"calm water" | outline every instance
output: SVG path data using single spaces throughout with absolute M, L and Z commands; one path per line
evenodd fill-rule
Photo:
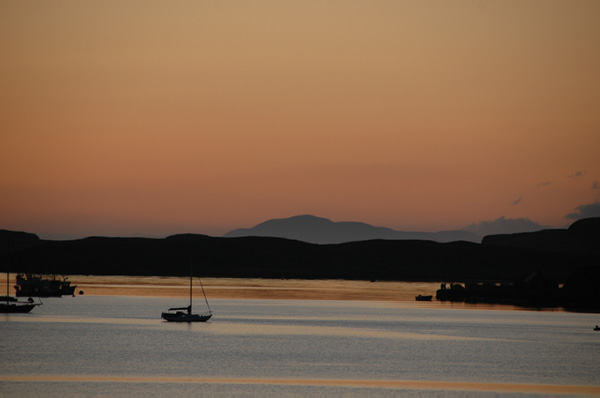
M 209 323 L 171 324 L 160 320 L 160 311 L 186 303 L 178 299 L 102 296 L 82 296 L 47 300 L 30 314 L 0 316 L 0 396 L 123 395 L 205 395 L 240 396 L 320 395 L 502 396 L 573 396 L 565 391 L 526 390 L 529 385 L 555 385 L 600 386 L 600 333 L 591 329 L 600 322 L 600 315 L 555 312 L 442 309 L 419 303 L 396 303 L 339 301 L 239 300 L 210 300 L 215 314 Z M 500 387 L 490 387 L 488 383 L 503 383 Z

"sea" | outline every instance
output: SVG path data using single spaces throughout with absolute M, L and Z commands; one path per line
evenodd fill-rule
M 0 397 L 61 397 L 156 396 L 291 397 L 295 396 L 530 397 L 600 396 L 600 332 L 592 330 L 600 321 L 600 314 L 534 310 L 441 306 L 434 303 L 413 302 L 332 300 L 210 299 L 213 318 L 206 323 L 176 324 L 162 321 L 159 314 L 170 307 L 186 305 L 185 301 L 169 297 L 85 296 L 48 298 L 29 314 L 0 314 Z M 204 303 L 199 300 L 196 310 L 202 312 Z

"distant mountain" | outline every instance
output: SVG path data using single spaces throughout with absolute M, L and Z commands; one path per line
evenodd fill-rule
M 567 229 L 552 230 L 506 235 L 487 236 L 480 244 L 465 241 L 442 243 L 426 240 L 376 239 L 337 244 L 317 244 L 275 237 L 245 237 L 229 238 L 190 234 L 176 235 L 162 239 L 142 238 L 95 237 L 66 241 L 39 240 L 36 235 L 9 231 L 0 231 L 0 247 L 10 245 L 10 255 L 0 255 L 0 271 L 27 272 L 51 274 L 132 275 L 188 275 L 190 257 L 198 264 L 196 272 L 201 275 L 215 277 L 388 280 L 453 281 L 486 280 L 516 280 L 538 270 L 562 283 L 569 283 L 573 286 L 583 286 L 580 290 L 593 292 L 594 302 L 598 302 L 597 286 L 600 282 L 600 218 L 577 221 Z M 331 226 L 328 220 L 315 220 Z M 311 218 L 301 217 L 305 222 Z
M 507 234 L 519 233 L 534 232 L 546 229 L 551 229 L 551 227 L 542 225 L 525 218 L 517 218 L 515 219 L 500 217 L 493 221 L 484 221 L 472 224 L 461 229 L 463 230 L 472 232 L 482 237 L 490 235 Z
M 428 240 L 443 243 L 457 241 L 465 241 L 477 243 L 481 242 L 482 237 L 472 232 L 459 230 L 453 231 L 429 232 L 413 232 L 399 231 L 388 228 L 374 226 L 360 222 L 334 222 L 328 219 L 309 215 L 302 215 L 281 219 L 272 219 L 250 228 L 233 230 L 223 236 L 228 237 L 260 236 L 265 237 L 277 237 L 297 240 L 309 243 L 324 244 L 334 244 L 377 239 L 396 240 Z

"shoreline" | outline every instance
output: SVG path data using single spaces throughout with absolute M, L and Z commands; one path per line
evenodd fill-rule
M 197 298 L 202 297 L 202 287 L 208 299 L 301 300 L 374 301 L 413 306 L 423 308 L 484 310 L 549 311 L 562 312 L 564 308 L 536 308 L 522 307 L 510 304 L 452 302 L 435 300 L 436 291 L 440 286 L 440 282 L 368 281 L 317 279 L 306 280 L 302 279 L 225 278 L 193 278 L 193 295 Z M 83 291 L 83 295 L 94 296 L 156 297 L 178 298 L 188 297 L 189 277 L 128 276 L 111 276 L 65 275 L 72 285 L 77 285 L 75 292 L 76 297 Z M 435 296 L 432 301 L 416 301 L 415 298 L 418 294 Z
M 241 299 L 304 300 L 375 301 L 414 306 L 422 308 L 455 309 L 489 310 L 546 311 L 562 312 L 567 310 L 561 307 L 544 308 L 524 307 L 510 304 L 488 303 L 474 303 L 439 301 L 435 299 L 436 290 L 440 288 L 440 282 L 359 281 L 353 280 L 309 279 L 217 278 L 193 278 L 193 294 L 195 298 L 202 297 L 202 287 L 208 299 Z M 76 287 L 74 296 L 107 296 L 180 298 L 188 296 L 189 277 L 154 276 L 72 275 L 64 275 Z M 416 295 L 434 295 L 433 301 L 415 301 Z M 0 280 L 0 284 L 6 286 L 6 273 Z M 11 286 L 12 296 L 14 291 Z

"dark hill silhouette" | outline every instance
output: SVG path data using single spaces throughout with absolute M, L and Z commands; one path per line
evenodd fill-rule
M 188 275 L 190 256 L 197 265 L 196 272 L 201 276 L 276 278 L 432 281 L 516 281 L 536 272 L 542 272 L 545 277 L 564 284 L 564 298 L 572 307 L 600 309 L 597 288 L 600 284 L 600 218 L 576 221 L 569 229 L 547 230 L 532 233 L 486 236 L 481 244 L 463 241 L 443 243 L 425 240 L 367 240 L 336 244 L 314 244 L 296 240 L 268 237 L 245 237 L 229 238 L 190 234 L 175 235 L 162 239 L 105 237 L 96 237 L 67 241 L 40 240 L 36 235 L 2 230 L 0 237 L 3 247 L 11 247 L 10 254 L 5 251 L 0 252 L 1 269 L 19 272 L 62 274 L 183 276 Z
M 0 253 L 3 263 L 10 264 L 11 271 L 78 274 L 150 275 L 187 275 L 190 255 L 194 257 L 204 275 L 238 277 L 329 278 L 403 280 L 458 280 L 468 278 L 510 279 L 540 269 L 563 281 L 578 266 L 599 266 L 599 222 L 581 220 L 567 230 L 546 230 L 534 233 L 489 236 L 480 244 L 462 241 L 443 243 L 424 240 L 372 240 L 320 245 L 280 238 L 256 237 L 222 238 L 191 234 L 174 235 L 164 239 L 92 237 L 68 241 L 40 240 L 34 235 L 6 232 L 2 236 L 16 242 L 16 236 L 22 236 L 28 242 L 9 256 Z
M 600 237 L 600 217 L 593 217 L 579 220 L 573 223 L 568 229 L 572 234 L 576 234 L 581 236 Z
M 323 244 L 333 244 L 377 239 L 396 240 L 429 240 L 439 242 L 466 241 L 480 243 L 481 237 L 472 232 L 459 230 L 455 231 L 427 232 L 413 232 L 399 231 L 388 228 L 374 226 L 360 222 L 334 222 L 328 219 L 309 215 L 301 215 L 288 218 L 269 220 L 250 228 L 233 230 L 223 236 L 228 237 L 258 236 L 269 237 L 277 237 L 298 240 L 310 243 Z
M 31 233 L 16 231 L 11 231 L 2 229 L 0 232 L 0 241 L 2 246 L 0 248 L 0 256 L 4 256 L 8 253 L 10 253 L 21 250 L 28 247 L 34 246 L 40 243 L 40 238 L 36 235 Z
M 545 230 L 537 232 L 486 236 L 481 244 L 463 241 L 441 243 L 428 240 L 366 240 L 337 244 L 314 244 L 296 240 L 268 237 L 221 238 L 191 234 L 174 235 L 163 239 L 92 237 L 68 241 L 40 240 L 35 234 L 0 230 L 0 242 L 6 250 L 0 251 L 1 270 L 53 274 L 129 275 L 188 275 L 190 256 L 197 265 L 196 272 L 203 276 L 228 277 L 383 280 L 468 282 L 477 281 L 518 281 L 534 273 L 540 273 L 550 280 L 564 284 L 561 302 L 571 307 L 600 310 L 598 287 L 600 283 L 600 218 L 578 220 L 567 229 Z M 309 220 L 311 225 L 315 221 L 330 225 L 327 220 Z
M 572 224 L 568 229 L 551 229 L 534 232 L 486 236 L 482 241 L 482 245 L 505 247 L 522 248 L 533 249 L 546 252 L 580 254 L 587 253 L 600 255 L 600 217 L 578 220 Z

